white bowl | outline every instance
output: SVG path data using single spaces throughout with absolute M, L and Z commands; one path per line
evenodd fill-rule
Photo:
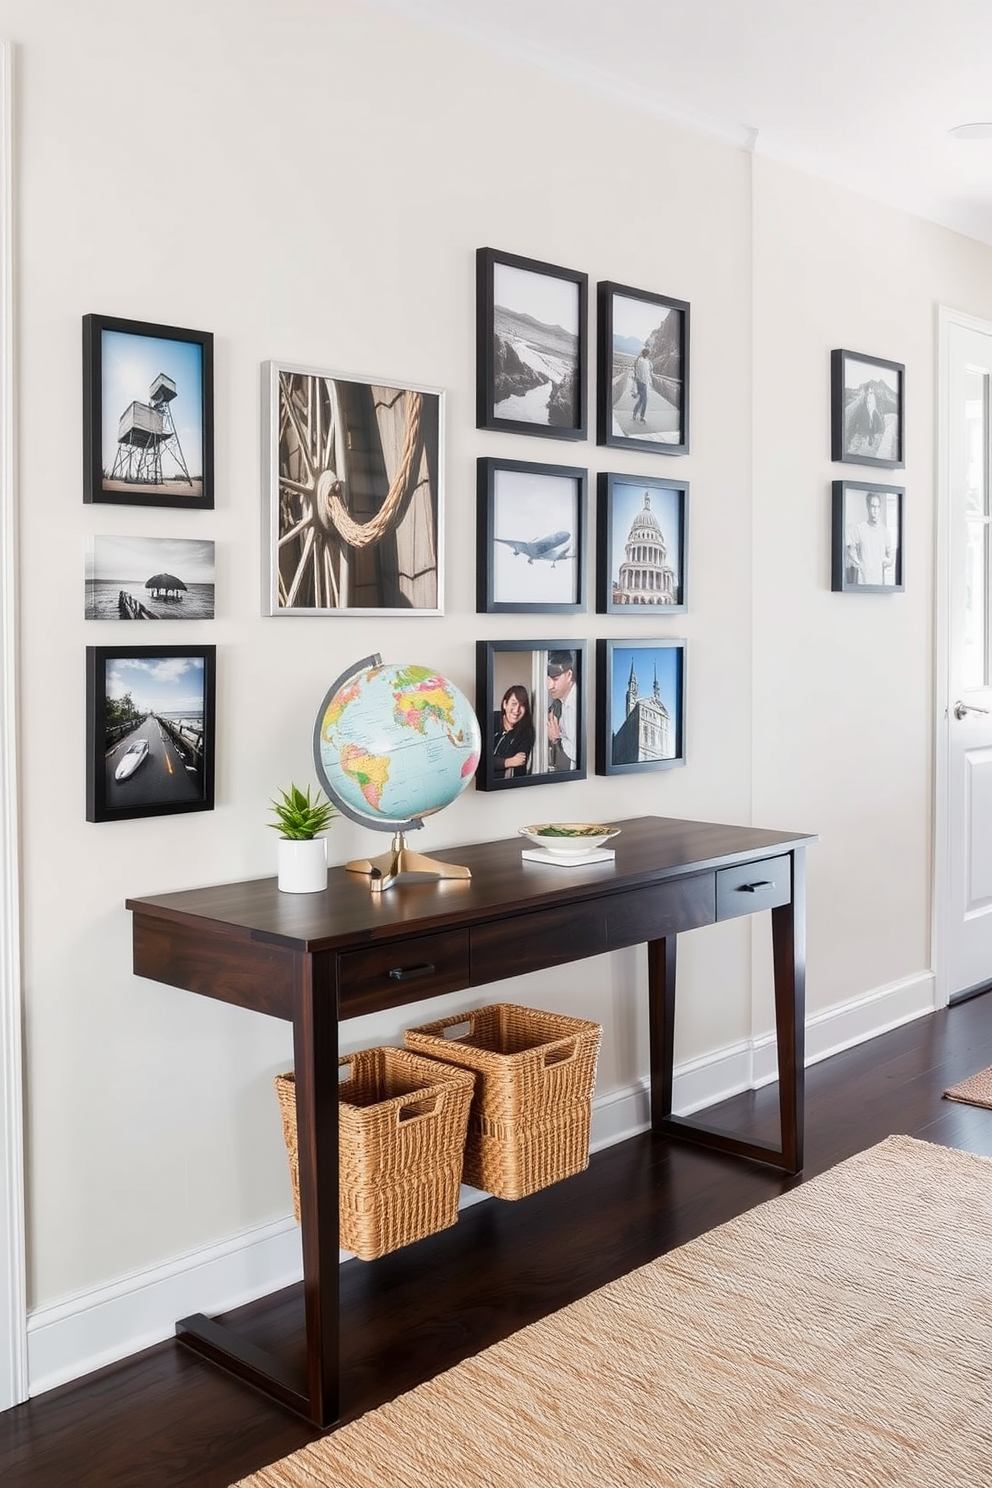
M 554 855 L 569 856 L 588 852 L 598 848 L 620 833 L 620 828 L 587 823 L 545 823 L 518 828 L 518 833 L 537 847 L 546 849 Z

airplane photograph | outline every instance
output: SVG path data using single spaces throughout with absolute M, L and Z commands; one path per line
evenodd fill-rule
M 494 541 L 508 545 L 515 556 L 525 556 L 531 565 L 536 561 L 548 561 L 554 567 L 558 561 L 574 557 L 574 553 L 569 548 L 571 533 L 567 531 L 559 531 L 531 542 L 517 539 L 498 538 Z
M 579 611 L 584 607 L 583 535 L 587 490 L 587 471 L 576 468 L 483 458 L 479 463 L 479 610 L 485 612 L 516 611 L 555 613 Z

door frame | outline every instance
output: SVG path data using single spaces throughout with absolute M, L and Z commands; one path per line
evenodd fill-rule
M 951 535 L 950 530 L 950 457 L 949 338 L 952 325 L 992 337 L 992 322 L 942 305 L 938 307 L 937 401 L 938 405 L 935 558 L 934 769 L 934 848 L 932 918 L 934 989 L 934 1006 L 947 1007 L 950 997 L 947 945 L 951 915 L 947 897 L 951 850 L 949 808 L 949 649 L 950 639 L 949 608 Z
M 21 991 L 17 741 L 15 452 L 14 448 L 12 216 L 12 84 L 11 45 L 0 38 L 0 591 L 0 881 L 0 1246 L 9 1259 L 6 1266 L 0 1266 L 0 1412 L 28 1398 L 27 1355 Z

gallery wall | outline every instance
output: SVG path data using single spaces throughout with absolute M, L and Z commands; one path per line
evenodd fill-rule
M 136 1320 L 135 1296 L 262 1239 L 296 1244 L 273 1076 L 292 1062 L 289 1030 L 273 1021 L 131 976 L 128 897 L 274 873 L 266 804 L 280 786 L 313 780 L 309 738 L 327 684 L 363 655 L 429 662 L 474 696 L 475 641 L 548 636 L 548 617 L 476 614 L 476 458 L 562 461 L 557 442 L 475 428 L 475 253 L 487 245 L 691 303 L 691 450 L 679 458 L 569 444 L 567 463 L 690 481 L 689 611 L 651 624 L 687 644 L 686 767 L 486 794 L 471 789 L 423 830 L 425 852 L 511 835 L 525 821 L 675 815 L 821 833 L 810 860 L 809 1006 L 823 1050 L 856 1027 L 861 1035 L 932 1006 L 930 967 L 933 447 L 936 304 L 992 316 L 988 249 L 529 68 L 347 0 L 172 4 L 164 15 L 111 0 L 1 0 L 0 26 L 16 53 L 20 652 L 28 1245 L 34 1388 L 171 1330 L 171 1295 Z M 268 359 L 445 390 L 443 616 L 267 618 L 262 612 L 261 366 Z M 166 622 L 136 639 L 217 645 L 217 777 L 213 812 L 107 823 L 85 822 L 84 648 L 119 641 L 115 625 L 83 619 L 83 554 L 92 534 L 204 537 L 216 542 L 217 614 L 212 622 Z M 208 330 L 215 336 L 216 508 L 197 513 L 82 504 L 81 319 L 87 312 Z M 907 364 L 907 580 L 904 594 L 858 598 L 829 592 L 829 353 L 846 345 Z M 763 1073 L 771 1021 L 764 928 L 738 922 L 686 937 L 680 949 L 679 1089 L 687 1102 Z M 644 1119 L 644 968 L 633 950 L 431 1007 L 432 1015 L 504 996 L 604 1022 L 596 1120 L 603 1141 Z M 419 1006 L 344 1027 L 345 1048 L 392 1040 L 427 1012 Z M 555 617 L 552 635 L 587 640 L 631 634 L 628 619 L 594 614 Z M 386 845 L 344 819 L 328 839 L 333 865 Z M 80 1320 L 114 1294 L 126 1319 L 99 1342 Z M 209 1275 L 194 1303 L 207 1311 L 226 1299 Z M 244 1294 L 272 1282 L 263 1264 L 244 1273 Z

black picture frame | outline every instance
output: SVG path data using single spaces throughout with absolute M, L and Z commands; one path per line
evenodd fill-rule
M 599 472 L 597 486 L 596 612 L 634 619 L 657 618 L 684 612 L 688 606 L 688 482 L 610 472 Z
M 588 274 L 487 247 L 477 251 L 477 428 L 580 441 L 588 436 Z
M 83 446 L 84 502 L 194 510 L 214 508 L 213 333 L 89 313 L 83 317 Z
M 585 468 L 482 457 L 477 461 L 477 610 L 482 613 L 578 613 L 586 610 L 586 515 L 588 503 L 588 473 Z
M 834 349 L 831 353 L 831 457 L 834 461 L 894 469 L 905 466 L 905 364 L 844 349 Z
M 214 802 L 216 651 L 215 645 L 94 646 L 86 648 L 86 820 L 100 822 L 213 810 Z M 133 745 L 147 744 L 132 768 L 121 768 Z
M 686 640 L 654 637 L 631 639 L 601 639 L 597 641 L 597 705 L 596 772 L 601 775 L 618 775 L 664 770 L 685 765 L 685 704 Z
M 834 592 L 879 593 L 888 594 L 904 591 L 904 487 L 886 484 L 839 480 L 832 483 L 831 587 Z M 877 520 L 872 520 L 872 508 L 877 501 Z
M 690 305 L 686 301 L 603 280 L 598 285 L 597 441 L 600 445 L 670 455 L 689 453 L 689 389 Z M 645 401 L 638 391 L 639 381 L 635 376 L 638 353 L 646 348 L 651 371 Z
M 587 778 L 587 646 L 585 640 L 555 639 L 478 641 L 476 649 L 476 710 L 483 737 L 482 751 L 476 777 L 476 788 L 485 791 L 512 789 L 541 784 L 561 784 Z M 511 689 L 522 689 L 529 705 L 533 739 L 526 761 L 509 773 L 500 764 L 513 744 L 527 744 L 529 736 L 507 739 L 509 731 L 503 726 L 502 703 Z M 570 719 L 575 748 L 571 765 L 564 765 L 554 737 L 555 727 L 551 722 L 551 712 Z M 567 696 L 561 696 L 562 685 L 568 686 Z M 553 682 L 558 696 L 550 695 Z M 563 702 L 563 709 L 552 706 Z
M 436 616 L 444 614 L 444 389 L 390 379 L 361 377 L 271 360 L 262 365 L 262 450 L 265 511 L 263 518 L 263 613 L 269 616 Z

